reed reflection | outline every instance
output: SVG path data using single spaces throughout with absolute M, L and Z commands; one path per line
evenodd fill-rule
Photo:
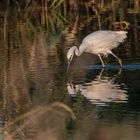
M 78 84 L 68 83 L 67 87 L 68 89 L 69 94 L 72 96 L 76 96 L 76 94 L 80 92 L 81 96 L 82 95 L 89 100 L 92 104 L 96 104 L 96 105 L 100 106 L 109 105 L 107 104 L 113 102 L 116 103 L 127 103 L 128 98 L 126 85 L 123 83 L 118 83 L 116 79 L 119 74 L 120 76 L 121 72 L 121 71 L 116 75 L 110 76 L 109 77 L 107 72 L 106 74 L 104 69 L 102 69 L 99 75 L 96 76 L 95 79 L 89 82 L 87 82 L 83 84 Z
M 48 51 L 46 36 L 42 30 L 38 31 L 30 29 L 29 24 L 28 26 L 19 22 L 14 26 L 8 26 L 6 32 L 4 40 L 3 32 L 1 30 L 0 35 L 3 37 L 0 41 L 1 46 L 0 57 L 0 90 L 1 94 L 0 103 L 2 120 L 1 123 L 1 128 L 5 127 L 8 125 L 18 116 L 25 113 L 35 105 L 44 102 L 40 99 L 43 96 L 45 103 L 50 102 L 50 98 L 46 98 L 47 94 L 43 93 L 50 93 L 50 97 L 54 86 L 55 77 L 54 75 L 57 65 L 53 66 L 53 72 L 50 65 L 50 59 L 48 55 L 50 50 Z M 48 61 L 49 58 L 49 63 Z
M 65 139 L 67 133 L 68 132 L 63 130 L 65 130 L 71 125 L 72 121 L 76 119 L 75 115 L 70 107 L 69 107 L 65 104 L 61 102 L 53 102 L 53 103 L 47 106 L 40 106 L 36 107 L 28 112 L 18 117 L 14 120 L 9 123 L 4 129 L 4 136 L 5 140 L 28 140 L 26 139 L 31 140 L 61 140 Z

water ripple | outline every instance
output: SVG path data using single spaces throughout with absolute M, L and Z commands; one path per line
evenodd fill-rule
M 140 64 L 126 64 L 122 66 L 121 69 L 134 70 L 140 70 Z M 109 69 L 119 69 L 120 67 L 120 65 L 106 65 L 106 67 L 104 68 Z M 102 69 L 102 65 L 91 65 L 87 68 L 90 69 Z

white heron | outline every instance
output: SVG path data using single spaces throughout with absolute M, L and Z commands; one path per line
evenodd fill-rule
M 78 49 L 76 46 L 71 47 L 68 51 L 67 54 L 68 64 L 68 68 L 73 58 L 74 54 L 77 56 L 79 56 L 83 53 L 85 52 L 94 54 L 98 55 L 99 58 L 101 62 L 103 67 L 105 67 L 105 65 L 103 61 L 101 56 L 109 56 L 107 55 L 112 54 L 118 61 L 121 67 L 122 67 L 122 63 L 121 59 L 114 54 L 111 50 L 117 47 L 122 41 L 123 43 L 125 38 L 126 39 L 127 35 L 126 37 L 127 32 L 125 31 L 118 31 L 102 30 L 98 30 L 100 31 L 96 31 L 92 33 L 91 33 L 85 37 L 82 41 Z

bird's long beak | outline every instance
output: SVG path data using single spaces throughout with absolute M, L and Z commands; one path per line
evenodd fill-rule
M 68 61 L 67 70 L 68 70 L 70 66 L 71 62 L 71 60 Z
M 73 57 L 72 55 L 68 61 L 67 70 L 67 72 L 69 68 L 73 58 Z

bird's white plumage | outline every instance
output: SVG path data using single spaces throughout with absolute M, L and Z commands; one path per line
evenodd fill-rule
M 90 34 L 84 38 L 79 48 L 79 50 L 83 51 L 84 50 L 85 52 L 97 54 L 103 54 L 107 55 L 109 51 L 113 49 L 119 45 L 119 43 L 123 42 L 126 37 L 126 33 L 128 32 L 122 31 L 104 31 L 100 30 L 102 31 L 97 31 Z
M 74 46 L 71 48 L 69 50 L 67 54 L 67 58 L 69 61 L 70 64 L 75 52 L 75 55 L 79 56 L 84 52 L 86 52 L 98 55 L 101 61 L 103 66 L 104 66 L 103 59 L 102 61 L 101 55 L 105 55 L 112 54 L 119 62 L 122 67 L 122 65 L 121 60 L 114 54 L 113 54 L 111 50 L 115 48 L 122 42 L 126 39 L 127 35 L 126 37 L 127 32 L 125 31 L 112 31 L 101 30 L 94 32 L 86 36 L 83 40 L 80 46 L 79 45 L 79 49 L 75 46 Z

